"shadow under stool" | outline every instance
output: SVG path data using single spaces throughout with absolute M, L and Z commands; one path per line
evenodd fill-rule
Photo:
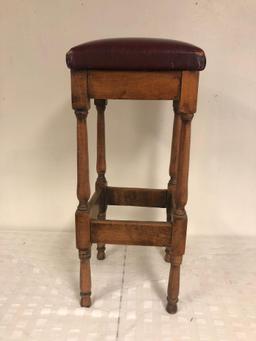
M 76 213 L 76 246 L 79 251 L 80 265 L 80 284 L 81 306 L 88 308 L 91 304 L 91 272 L 90 267 L 91 247 L 92 243 L 97 243 L 97 258 L 103 260 L 105 256 L 105 244 L 139 245 L 148 246 L 160 246 L 165 247 L 165 260 L 171 263 L 167 295 L 167 312 L 176 313 L 179 291 L 180 267 L 185 249 L 187 222 L 185 207 L 187 202 L 191 122 L 196 109 L 199 76 L 199 72 L 205 68 L 206 59 L 203 50 L 191 44 L 167 39 L 141 38 L 116 38 L 88 42 L 72 48 L 66 55 L 68 66 L 71 70 L 71 81 L 72 103 L 77 119 L 77 195 L 79 203 Z M 170 165 L 169 170 L 170 180 L 166 189 L 112 187 L 108 186 L 105 176 L 106 169 L 105 150 L 105 129 L 104 114 L 108 99 L 155 100 L 173 100 L 174 118 Z M 167 216 L 166 222 L 137 221 L 125 220 L 106 220 L 107 205 L 123 205 L 166 208 Z M 87 128 L 87 117 L 90 106 L 90 99 L 94 99 L 97 110 L 97 177 L 94 195 L 90 195 Z

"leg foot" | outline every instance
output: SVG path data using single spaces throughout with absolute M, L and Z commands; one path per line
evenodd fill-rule
M 90 307 L 91 305 L 91 296 L 90 298 L 91 293 L 80 293 L 81 299 L 80 298 L 80 303 L 81 307 Z
M 97 259 L 100 260 L 104 260 L 106 256 L 105 253 L 105 244 L 99 243 L 97 245 Z
M 170 314 L 175 314 L 177 311 L 177 304 L 173 304 L 168 302 L 166 308 L 167 312 Z

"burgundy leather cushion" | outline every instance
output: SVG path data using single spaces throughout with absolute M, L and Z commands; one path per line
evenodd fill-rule
M 205 54 L 203 50 L 193 45 L 183 42 L 167 39 L 145 38 L 115 38 L 113 39 L 107 39 L 92 41 L 73 47 L 66 55 L 67 64 L 69 68 L 77 70 L 87 69 L 110 70 L 204 70 L 206 62 Z

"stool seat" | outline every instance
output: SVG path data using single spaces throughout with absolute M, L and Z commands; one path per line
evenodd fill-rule
M 179 41 L 167 39 L 147 38 L 114 38 L 112 39 L 104 39 L 92 41 L 71 48 L 67 54 L 66 59 L 68 67 L 75 70 L 123 70 L 146 71 L 173 71 L 184 70 L 194 71 L 204 70 L 206 63 L 206 58 L 203 50 L 191 44 Z

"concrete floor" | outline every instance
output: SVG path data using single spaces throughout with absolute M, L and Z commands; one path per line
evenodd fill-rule
M 163 261 L 163 249 L 154 247 L 115 246 L 107 245 L 107 258 L 103 261 L 97 261 L 94 245 L 91 262 L 92 266 L 92 292 L 93 306 L 88 309 L 79 307 L 79 264 L 74 241 L 74 234 L 67 232 L 33 232 L 29 231 L 9 232 L 0 231 L 0 340 L 73 341 L 117 340 L 210 341 L 234 341 L 239 340 L 256 341 L 256 268 L 255 263 L 256 255 L 255 238 L 227 237 L 194 237 L 188 236 L 187 251 L 182 265 L 179 310 L 176 315 L 170 315 L 165 312 L 167 282 L 170 265 Z

